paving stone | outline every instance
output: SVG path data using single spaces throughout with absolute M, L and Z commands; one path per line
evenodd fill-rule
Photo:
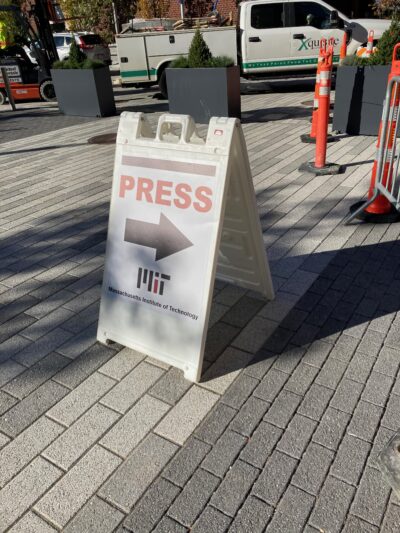
M 383 346 L 376 361 L 376 363 L 374 367 L 374 371 L 390 376 L 395 377 L 398 373 L 400 362 L 400 350 L 387 347 L 388 346 Z
M 46 492 L 49 488 L 61 475 L 61 471 L 57 468 L 46 461 L 42 458 L 38 457 L 33 461 L 4 487 L 0 492 L 0 529 L 4 531 L 16 521 L 26 511 L 30 508 L 32 504 Z
M 318 372 L 318 368 L 304 363 L 300 363 L 295 370 L 289 380 L 285 385 L 285 389 L 299 395 L 303 395 L 306 393 Z
M 73 466 L 43 497 L 34 507 L 35 510 L 60 528 L 64 527 L 67 523 L 98 489 L 110 475 L 118 466 L 122 462 L 119 458 L 99 446 L 96 445 Z
M 209 454 L 205 458 L 201 467 L 220 477 L 224 476 L 237 457 L 247 441 L 247 439 L 235 432 L 227 430 L 221 437 L 214 446 Z
M 135 533 L 149 533 L 155 526 L 163 516 L 173 501 L 179 493 L 180 489 L 165 479 L 159 478 L 154 483 L 147 491 L 132 511 L 127 517 L 123 524 L 126 529 Z
M 369 402 L 382 407 L 385 407 L 387 399 L 389 395 L 393 382 L 393 378 L 390 376 L 383 375 L 374 371 L 373 371 L 370 376 L 364 390 L 362 395 L 362 399 Z
M 170 480 L 176 485 L 183 487 L 190 478 L 211 449 L 211 446 L 191 436 L 186 443 L 172 460 L 163 472 L 163 477 Z
M 56 328 L 33 343 L 31 343 L 13 357 L 17 362 L 28 367 L 32 366 L 45 356 L 54 351 L 71 338 L 72 334 L 60 328 Z
M 332 450 L 336 450 L 337 449 L 351 417 L 349 414 L 328 407 L 321 421 L 312 438 L 313 441 Z
M 115 381 L 105 376 L 95 372 L 71 392 L 56 405 L 49 410 L 47 415 L 65 426 L 70 426 L 76 420 L 115 385 Z
M 329 356 L 345 363 L 349 362 L 353 356 L 359 344 L 359 340 L 343 333 L 338 340 L 331 353 Z
M 44 317 L 34 322 L 23 330 L 22 334 L 29 339 L 36 340 L 48 333 L 55 328 L 63 325 L 63 323 L 73 316 L 72 312 L 66 309 L 62 308 L 58 308 Z
M 258 533 L 262 533 L 264 530 L 273 513 L 273 508 L 272 508 L 262 501 L 252 496 L 249 496 L 242 507 L 238 512 L 232 524 L 229 529 L 230 533 L 242 533 L 247 532 Z
M 229 428 L 245 436 L 250 436 L 266 412 L 270 404 L 252 396 L 251 396 L 242 407 L 231 423 Z
M 106 346 L 97 343 L 80 355 L 64 369 L 55 376 L 54 375 L 54 380 L 63 385 L 72 389 L 76 387 L 81 383 L 104 363 L 109 360 L 115 355 L 115 351 Z
M 268 411 L 264 418 L 265 421 L 284 429 L 285 429 L 297 408 L 302 401 L 302 397 L 296 394 L 290 392 L 283 389 L 278 396 Z
M 366 332 L 369 325 L 368 321 L 364 316 L 357 314 L 353 314 L 350 318 L 347 323 L 345 331 L 346 331 L 346 335 L 356 338 L 361 340 Z
M 102 439 L 100 443 L 108 449 L 123 458 L 126 458 L 129 454 L 160 420 L 170 408 L 169 405 L 147 395 L 145 395 L 112 427 Z
M 170 518 L 166 516 L 164 516 L 157 526 L 153 531 L 153 533 L 187 533 L 189 530 L 185 527 L 179 524 Z
M 324 482 L 334 457 L 334 452 L 326 448 L 314 443 L 311 443 L 304 454 L 294 475 L 291 481 L 292 484 L 311 494 L 317 496 L 321 487 Z
M 195 432 L 195 436 L 199 439 L 211 444 L 215 443 L 224 431 L 237 412 L 236 410 L 222 403 L 217 403 L 216 405 L 210 413 Z
M 315 421 L 300 415 L 296 414 L 291 421 L 287 429 L 283 435 L 277 446 L 278 450 L 287 454 L 295 458 L 300 459 L 317 425 Z
M 350 484 L 357 485 L 365 466 L 366 461 L 371 448 L 370 444 L 350 435 L 345 435 L 337 453 L 334 461 L 332 465 L 330 473 L 336 477 Z
M 297 460 L 282 453 L 276 450 L 273 453 L 268 460 L 264 468 L 252 489 L 252 494 L 253 494 L 267 503 L 275 507 L 280 500 L 292 476 L 296 469 L 298 464 Z
M 260 424 L 248 442 L 239 457 L 244 461 L 258 468 L 262 469 L 266 461 L 280 438 L 282 434 L 282 431 L 273 425 L 262 422 Z
M 204 470 L 198 469 L 189 481 L 181 493 L 177 498 L 168 511 L 168 515 L 180 523 L 188 527 L 192 526 L 196 519 L 199 515 L 216 489 L 220 482 L 219 478 Z
M 57 530 L 38 516 L 32 512 L 28 512 L 13 526 L 8 531 L 15 533 L 33 533 L 37 532 L 44 533 L 55 533 Z
M 99 404 L 96 404 L 85 413 L 61 435 L 43 452 L 43 456 L 64 470 L 68 470 L 73 464 L 76 461 L 118 420 L 119 415 L 113 411 Z
M 225 533 L 228 529 L 231 519 L 227 516 L 211 506 L 207 506 L 204 512 L 200 516 L 198 520 L 190 530 L 191 533 Z
M 224 322 L 237 327 L 242 328 L 257 314 L 264 305 L 264 303 L 262 300 L 249 297 L 245 295 L 238 300 L 223 317 Z
M 85 531 L 96 531 L 96 533 L 112 533 L 125 516 L 122 513 L 99 498 L 95 496 L 89 500 L 63 530 L 66 533 L 81 533 Z
M 307 363 L 310 365 L 316 366 L 317 368 L 321 368 L 329 354 L 332 349 L 332 345 L 319 340 L 313 342 L 306 352 L 303 358 L 302 357 L 302 362 Z
M 373 441 L 375 433 L 383 413 L 383 409 L 382 408 L 368 402 L 361 400 L 358 404 L 348 427 L 348 433 L 369 442 Z
M 14 437 L 24 430 L 67 394 L 69 390 L 62 386 L 51 381 L 47 381 L 33 392 L 6 412 L 0 418 L 0 430 L 10 436 Z
M 218 358 L 231 343 L 234 338 L 238 335 L 240 328 L 229 325 L 222 322 L 219 322 L 209 329 L 206 341 L 204 357 L 207 361 L 214 362 Z
M 123 414 L 163 375 L 163 371 L 155 366 L 143 362 L 136 367 L 124 378 L 107 394 L 102 399 L 101 403 Z
M 240 409 L 245 402 L 258 384 L 260 382 L 256 379 L 243 373 L 242 372 L 227 390 L 222 397 L 221 400 L 223 403 L 235 409 Z
M 155 429 L 156 433 L 170 440 L 182 445 L 204 418 L 218 400 L 218 396 L 211 392 L 194 385 L 171 410 L 158 425 Z
M 37 363 L 24 372 L 19 374 L 18 376 L 4 386 L 2 389 L 17 398 L 22 399 L 36 389 L 55 374 L 62 368 L 66 366 L 71 361 L 68 359 L 55 353 L 51 353 L 42 359 Z
M 343 362 L 333 358 L 332 359 L 332 354 L 327 360 L 316 378 L 315 383 L 331 389 L 336 389 L 344 374 L 347 368 L 347 364 Z
M 222 355 L 211 365 L 203 375 L 200 385 L 218 394 L 223 394 L 235 380 L 243 369 L 249 362 L 252 359 L 253 355 L 247 352 L 235 349 L 230 347 L 226 349 Z
M 365 384 L 368 378 L 375 363 L 375 359 L 366 355 L 365 353 L 356 352 L 349 365 L 346 371 L 345 376 L 346 378 L 360 383 Z
M 288 379 L 288 375 L 285 373 L 271 368 L 261 382 L 254 392 L 254 396 L 255 396 L 265 401 L 273 402 L 273 401 L 280 391 Z
M 159 399 L 171 405 L 175 405 L 177 402 L 190 387 L 192 383 L 184 378 L 182 371 L 172 367 L 168 372 L 167 371 L 156 384 L 150 389 L 149 393 Z
M 235 515 L 259 474 L 259 470 L 244 462 L 239 460 L 237 460 L 233 466 L 228 472 L 221 484 L 210 500 L 211 504 L 226 514 L 233 517 Z
M 263 317 L 279 322 L 283 320 L 288 313 L 293 307 L 296 303 L 298 299 L 297 295 L 293 295 L 284 292 L 278 291 L 275 296 L 275 299 L 267 303 L 262 309 L 259 313 Z
M 174 455 L 178 448 L 176 445 L 154 434 L 150 434 L 129 456 L 100 490 L 100 496 L 125 512 L 128 513 L 148 487 Z
M 362 478 L 351 509 L 351 513 L 361 518 L 366 521 L 379 527 L 382 521 L 391 490 L 390 487 L 383 478 L 381 473 L 378 470 L 367 467 L 364 471 Z
M 309 520 L 310 524 L 320 530 L 328 530 L 332 533 L 341 532 L 342 528 L 355 491 L 353 487 L 335 478 L 329 476 L 326 481 L 321 491 Z
M 292 374 L 293 371 L 297 366 L 302 359 L 306 351 L 305 349 L 300 347 L 296 346 L 289 345 L 283 352 L 278 355 L 274 363 L 273 368 L 279 370 L 288 374 Z
M 1 324 L 0 327 L 0 342 L 3 342 L 30 326 L 32 324 L 36 322 L 36 319 L 24 313 L 20 313 L 20 314 Z
M 352 414 L 354 410 L 362 391 L 363 387 L 362 385 L 349 379 L 343 378 L 336 391 L 330 403 L 330 406 L 335 409 Z
M 388 506 L 382 526 L 380 530 L 383 533 L 397 533 L 400 529 L 400 507 L 392 503 Z M 373 533 L 378 530 L 376 527 Z
M 319 385 L 314 383 L 310 388 L 300 406 L 297 411 L 298 413 L 314 420 L 320 420 L 328 405 L 330 400 L 333 395 L 333 391 L 330 389 Z
M 250 361 L 248 365 L 244 370 L 244 374 L 248 375 L 260 381 L 274 363 L 276 355 L 272 353 L 264 352 L 266 351 L 260 350 Z
M 14 378 L 22 373 L 26 370 L 26 367 L 10 359 L 9 360 L 2 362 L 0 366 L 0 386 L 3 387 Z
M 358 347 L 359 351 L 368 355 L 372 357 L 377 357 L 383 343 L 384 335 L 380 333 L 376 332 L 372 332 L 367 331 Z
M 291 343 L 295 345 L 302 346 L 312 343 L 320 331 L 319 328 L 311 324 L 304 323 L 295 334 L 291 339 Z
M 245 328 L 243 328 L 236 338 L 232 342 L 232 346 L 233 346 L 241 350 L 256 354 L 262 347 L 271 334 L 274 332 L 278 325 L 277 323 L 271 320 L 262 318 L 261 316 L 256 316 L 249 322 Z
M 58 424 L 44 417 L 42 417 L 19 435 L 0 451 L 0 463 L 2 466 L 0 470 L 0 487 L 4 486 L 48 445 L 61 434 L 64 428 Z
M 293 486 L 289 486 L 289 487 L 281 501 L 272 520 L 266 530 L 267 533 L 272 532 L 288 532 L 299 533 L 304 531 L 304 527 L 308 516 L 314 505 L 315 498 L 312 496 Z
M 367 533 L 378 533 L 379 529 L 369 523 L 362 520 L 357 517 L 350 515 L 347 520 L 344 528 L 342 533 L 360 533 L 358 532 Z

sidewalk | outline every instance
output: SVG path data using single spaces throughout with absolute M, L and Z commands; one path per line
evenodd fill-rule
M 117 131 L 118 117 L 68 125 L 52 122 L 51 131 L 37 130 L 21 116 L 17 127 L 31 128 L 32 135 L 0 144 L 0 258 L 0 531 L 48 533 L 56 531 L 75 532 L 237 533 L 400 532 L 400 504 L 384 481 L 375 463 L 377 453 L 400 426 L 400 319 L 398 315 L 400 292 L 400 225 L 341 225 L 350 205 L 366 194 L 375 150 L 374 138 L 346 137 L 329 147 L 328 160 L 346 165 L 346 172 L 340 176 L 315 177 L 298 172 L 298 165 L 312 157 L 313 147 L 299 143 L 299 135 L 309 130 L 311 92 L 293 90 L 243 96 L 243 124 L 265 240 L 277 298 L 267 304 L 256 295 L 217 281 L 207 342 L 205 372 L 201 383 L 194 385 L 184 380 L 181 372 L 134 351 L 115 344 L 105 347 L 95 342 L 115 145 L 86 144 L 89 137 Z M 120 92 L 118 108 L 150 112 L 153 125 L 167 104 L 152 98 L 152 92 Z

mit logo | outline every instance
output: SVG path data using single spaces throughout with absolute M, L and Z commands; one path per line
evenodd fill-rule
M 147 288 L 148 292 L 151 292 L 156 294 L 163 295 L 164 289 L 164 281 L 168 281 L 171 279 L 169 275 L 161 274 L 158 272 L 146 269 L 140 267 L 138 270 L 137 287 L 138 289 L 142 287 L 143 284 L 147 284 Z

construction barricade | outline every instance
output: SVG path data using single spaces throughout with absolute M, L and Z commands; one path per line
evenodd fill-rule
M 397 143 L 397 138 L 399 130 L 400 84 L 400 60 L 397 60 L 397 55 L 400 50 L 400 42 L 394 48 L 391 72 L 390 71 L 383 112 L 377 143 L 377 154 L 373 166 L 367 200 L 358 202 L 351 207 L 350 212 L 344 223 L 348 223 L 356 217 L 368 222 L 379 222 L 386 223 L 396 221 L 399 217 L 400 203 L 399 180 L 400 161 Z

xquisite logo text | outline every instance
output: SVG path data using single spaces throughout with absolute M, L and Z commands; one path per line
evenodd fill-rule
M 301 43 L 299 49 L 298 47 L 298 51 L 309 50 L 319 49 L 321 45 L 321 40 L 319 39 L 315 39 L 310 38 L 306 39 L 301 39 Z M 327 41 L 327 46 L 336 46 L 340 43 L 339 39 L 331 38 Z

